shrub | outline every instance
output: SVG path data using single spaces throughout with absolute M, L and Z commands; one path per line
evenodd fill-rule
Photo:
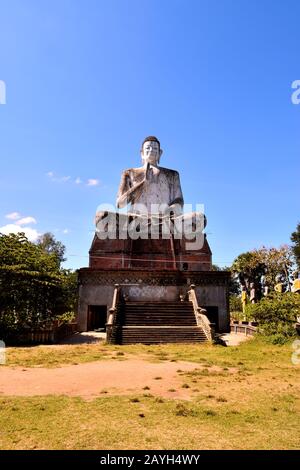
M 295 325 L 298 316 L 300 316 L 300 296 L 295 293 L 285 293 L 281 294 L 275 293 L 262 299 L 257 304 L 248 304 L 246 307 L 246 317 L 250 320 L 254 320 L 259 322 L 259 332 L 268 337 L 273 344 L 282 344 L 296 334 Z
M 230 319 L 233 321 L 243 321 L 245 318 L 245 314 L 244 316 L 243 312 L 239 311 L 234 311 L 230 312 Z
M 238 296 L 234 295 L 230 295 L 229 300 L 230 312 L 242 312 L 242 305 L 241 298 Z
M 67 321 L 70 317 L 74 316 L 73 312 L 75 308 L 77 296 L 77 274 L 60 267 L 60 261 L 54 252 L 45 250 L 42 245 L 31 243 L 23 233 L 6 235 L 0 234 L 0 326 L 1 338 L 6 340 L 13 338 L 25 329 L 48 326 L 56 320 Z
M 74 322 L 76 318 L 76 315 L 74 311 L 69 311 L 57 316 L 57 317 L 55 318 L 61 322 L 65 323 Z
M 271 335 L 267 337 L 268 342 L 269 342 L 276 345 L 282 345 L 286 343 L 288 339 L 288 338 L 281 333 L 276 333 L 278 334 Z

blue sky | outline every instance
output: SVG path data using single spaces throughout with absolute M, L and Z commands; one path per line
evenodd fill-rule
M 165 152 L 160 164 L 180 172 L 185 201 L 192 204 L 203 203 L 208 220 L 207 231 L 214 262 L 222 266 L 229 265 L 238 254 L 261 245 L 274 246 L 287 242 L 299 219 L 299 195 L 300 105 L 291 104 L 292 82 L 300 78 L 299 48 L 300 44 L 300 5 L 298 1 L 250 0 L 46 0 L 0 0 L 0 78 L 6 85 L 6 105 L 0 104 L 0 226 L 3 232 L 10 226 L 19 225 L 33 237 L 49 230 L 67 246 L 67 267 L 76 268 L 88 265 L 88 252 L 93 235 L 93 218 L 98 203 L 114 203 L 122 169 L 140 165 L 139 147 L 145 135 L 157 135 Z

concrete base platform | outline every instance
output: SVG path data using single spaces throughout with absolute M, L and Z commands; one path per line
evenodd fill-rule
M 225 333 L 230 331 L 230 323 L 228 299 L 228 288 L 230 273 L 221 271 L 192 271 L 186 272 L 177 270 L 157 271 L 137 269 L 125 269 L 105 270 L 90 268 L 81 268 L 79 272 L 79 299 L 77 323 L 79 331 L 88 331 L 105 325 L 108 311 L 112 305 L 114 289 L 117 283 L 121 288 L 123 297 L 130 302 L 169 302 L 180 301 L 180 296 L 185 296 L 191 283 L 196 286 L 195 290 L 199 306 L 206 309 L 209 321 L 216 324 L 216 332 Z

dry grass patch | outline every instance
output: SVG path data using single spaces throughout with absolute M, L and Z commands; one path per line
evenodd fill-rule
M 168 360 L 183 360 L 195 363 L 195 370 L 188 372 L 174 368 L 174 374 L 179 378 L 180 384 L 177 390 L 167 385 L 168 399 L 162 399 L 144 391 L 148 390 L 147 382 L 142 383 L 140 392 L 132 392 L 131 396 L 112 396 L 102 389 L 100 397 L 87 402 L 79 398 L 60 396 L 32 397 L 26 398 L 0 397 L 0 449 L 200 449 L 298 449 L 300 440 L 299 417 L 300 411 L 299 398 L 300 394 L 299 379 L 300 366 L 291 364 L 292 345 L 276 346 L 268 344 L 258 338 L 231 348 L 208 345 L 163 345 L 150 347 L 141 345 L 126 346 L 92 345 L 67 346 L 55 348 L 40 347 L 30 348 L 8 348 L 8 365 L 36 366 L 45 365 L 49 367 L 76 362 L 87 362 L 115 357 L 125 360 L 136 356 L 156 363 L 168 354 Z M 179 390 L 189 395 L 189 401 L 177 400 Z M 191 388 L 182 389 L 184 384 Z M 120 350 L 124 355 L 117 355 Z
M 265 343 L 262 339 L 257 339 L 243 343 L 236 347 L 225 347 L 217 345 L 205 344 L 166 344 L 149 346 L 140 344 L 123 346 L 109 345 L 104 343 L 92 344 L 15 347 L 7 347 L 7 366 L 40 367 L 56 367 L 67 364 L 77 364 L 114 358 L 120 360 L 137 357 L 151 362 L 180 361 L 194 362 L 208 369 L 216 365 L 224 369 L 235 367 L 258 371 L 262 367 L 271 367 L 280 360 L 289 360 L 290 354 L 290 345 L 285 345 L 280 347 Z
M 6 366 L 40 367 L 47 367 L 52 368 L 70 364 L 77 365 L 77 364 L 97 361 L 111 359 L 124 360 L 128 359 L 125 351 L 120 350 L 121 347 L 117 346 L 107 346 L 103 344 L 82 344 L 78 345 L 45 345 L 22 347 L 6 347 Z
M 1 415 L 0 420 L 0 449 L 191 449 L 239 449 L 298 449 L 300 434 L 296 403 L 296 397 L 292 395 L 278 395 L 271 407 L 268 398 L 263 394 L 257 396 L 255 402 L 249 402 L 247 407 L 233 408 L 226 403 L 220 403 L 217 409 L 213 403 L 184 402 L 173 400 L 162 400 L 152 397 L 132 397 L 132 401 L 124 397 L 104 397 L 88 402 L 78 398 L 56 397 L 49 396 L 45 398 L 0 398 Z

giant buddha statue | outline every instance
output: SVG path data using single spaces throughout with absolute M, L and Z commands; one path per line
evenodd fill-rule
M 182 208 L 184 202 L 178 172 L 173 170 L 164 168 L 159 166 L 160 159 L 163 152 L 159 141 L 155 136 L 145 137 L 141 150 L 141 155 L 143 164 L 141 167 L 128 169 L 123 172 L 117 198 L 117 207 L 121 208 L 130 203 L 130 213 L 136 213 L 147 212 L 149 215 L 155 213 L 163 213 L 169 208 L 176 207 L 177 211 Z
M 141 149 L 142 166 L 125 170 L 122 174 L 116 203 L 118 210 L 127 207 L 127 213 L 102 211 L 97 212 L 96 217 L 97 232 L 100 239 L 113 238 L 116 230 L 126 227 L 126 234 L 122 233 L 121 238 L 155 238 L 159 237 L 168 238 L 172 235 L 176 239 L 183 239 L 189 240 L 197 238 L 197 243 L 193 249 L 200 249 L 204 241 L 203 229 L 207 223 L 204 214 L 197 212 L 183 213 L 184 202 L 178 171 L 161 167 L 159 163 L 163 152 L 158 139 L 152 135 L 144 139 Z

